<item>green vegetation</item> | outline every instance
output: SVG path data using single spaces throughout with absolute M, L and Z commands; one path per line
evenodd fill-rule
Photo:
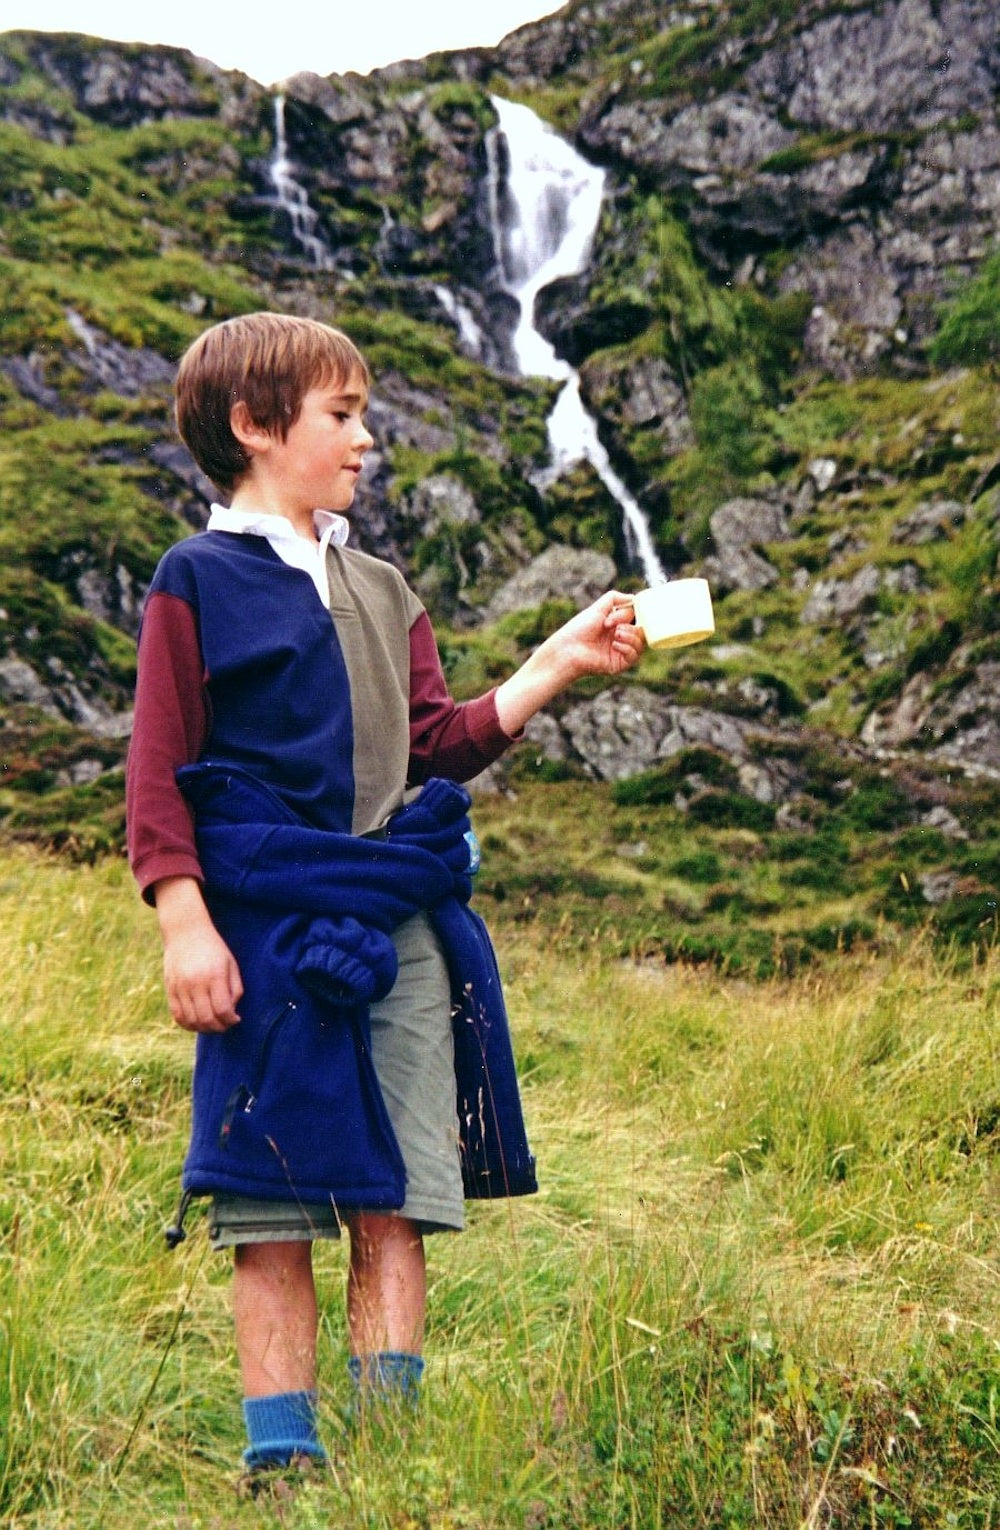
M 0 331 L 0 350 L 15 354 L 44 339 L 69 345 L 73 338 L 63 311 L 67 303 L 126 345 L 147 345 L 174 357 L 204 326 L 205 318 L 222 318 L 252 306 L 244 273 L 224 261 L 247 253 L 247 229 L 231 217 L 231 206 L 246 189 L 239 157 L 231 144 L 231 130 L 218 121 L 180 119 L 125 130 L 102 126 L 74 112 L 72 142 L 49 144 L 8 123 L 0 121 L 0 203 L 3 207 L 2 271 L 5 299 Z
M 802 293 L 769 299 L 749 287 L 734 288 L 713 283 L 694 250 L 680 211 L 663 195 L 631 188 L 631 194 L 602 227 L 598 257 L 587 293 L 589 321 L 599 340 L 603 326 L 621 339 L 590 357 L 584 372 L 601 372 L 647 357 L 662 358 L 684 387 L 696 444 L 678 455 L 666 454 L 656 433 L 624 432 L 632 471 L 648 497 L 671 503 L 673 519 L 692 553 L 701 551 L 707 514 L 722 501 L 757 485 L 765 474 L 788 472 L 789 463 L 777 412 L 794 396 L 791 380 L 799 355 L 810 300 Z M 664 543 L 670 539 L 671 528 L 660 523 L 656 528 Z M 597 393 L 597 407 L 619 402 Z
M 587 949 L 595 940 L 625 959 L 692 962 L 756 980 L 802 971 L 832 950 L 866 948 L 875 954 L 893 952 L 905 932 L 920 929 L 937 950 L 962 952 L 967 961 L 996 938 L 1000 846 L 994 833 L 999 796 L 993 786 L 980 783 L 978 803 L 968 811 L 971 836 L 957 846 L 923 823 L 913 784 L 871 771 L 844 781 L 842 760 L 804 762 L 816 797 L 796 804 L 798 826 L 776 827 L 774 807 L 740 791 L 732 765 L 712 749 L 690 749 L 655 769 L 608 786 L 582 780 L 571 768 L 524 751 L 510 771 L 517 801 L 487 795 L 476 800 L 475 815 L 484 851 L 476 898 L 489 914 L 558 939 L 563 949 Z M 929 904 L 924 890 L 945 867 L 949 876 L 940 902 Z
M 987 259 L 978 273 L 959 290 L 944 312 L 941 325 L 932 343 L 930 356 L 938 366 L 959 365 L 970 366 L 995 364 L 1000 354 L 1000 251 Z
M 542 1185 L 540 1196 L 503 1207 L 473 1207 L 466 1235 L 431 1243 L 431 1311 L 425 1408 L 404 1434 L 345 1433 L 344 1251 L 320 1249 L 322 1424 L 334 1469 L 291 1502 L 238 1503 L 234 1489 L 241 1446 L 238 1376 L 231 1352 L 226 1259 L 209 1253 L 197 1214 L 187 1244 L 168 1255 L 159 1231 L 173 1214 L 186 1128 L 191 1039 L 170 1026 L 160 994 L 156 934 L 119 861 L 74 870 L 26 852 L 0 860 L 0 966 L 7 1039 L 0 1065 L 0 1334 L 0 1520 L 24 1530 L 125 1530 L 125 1526 L 359 1526 L 369 1530 L 656 1526 L 988 1526 L 1000 1495 L 995 1413 L 999 1077 L 994 1039 L 1000 981 L 995 955 L 959 969 L 922 943 L 816 965 L 805 978 L 752 984 L 690 966 L 624 961 L 600 931 L 581 941 L 500 913 L 494 920 Z

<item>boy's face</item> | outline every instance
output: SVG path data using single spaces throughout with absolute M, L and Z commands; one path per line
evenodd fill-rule
M 266 473 L 271 504 L 267 507 L 296 519 L 318 509 L 345 511 L 352 504 L 360 477 L 364 454 L 375 444 L 363 421 L 368 401 L 367 390 L 360 376 L 317 385 L 305 394 L 299 415 L 283 441 L 272 435 L 268 452 L 257 462 Z

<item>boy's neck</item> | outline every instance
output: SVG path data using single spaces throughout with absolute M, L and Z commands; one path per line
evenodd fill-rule
M 267 503 L 267 496 L 255 490 L 251 484 L 236 488 L 230 500 L 230 509 L 243 513 L 278 516 L 288 521 L 297 535 L 308 541 L 317 541 L 313 510 L 293 511 L 283 509 Z

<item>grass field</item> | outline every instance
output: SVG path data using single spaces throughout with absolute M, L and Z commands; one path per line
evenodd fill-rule
M 955 962 L 917 938 L 889 954 L 832 958 L 793 978 L 754 983 L 695 968 L 623 961 L 604 946 L 513 920 L 495 925 L 543 1191 L 528 1202 L 473 1208 L 469 1232 L 431 1243 L 431 1314 L 425 1408 L 404 1438 L 344 1433 L 343 1250 L 320 1251 L 322 1426 L 335 1469 L 291 1502 L 240 1504 L 234 1493 L 241 1439 L 238 1378 L 230 1344 L 226 1260 L 209 1253 L 198 1217 L 183 1248 L 168 1255 L 160 1231 L 173 1212 L 185 1135 L 190 1040 L 171 1027 L 160 996 L 156 932 L 119 861 L 79 869 L 14 851 L 0 856 L 0 1153 L 0 1524 L 42 1530 L 222 1530 L 234 1526 L 505 1530 L 509 1527 L 1000 1526 L 999 961 L 992 955 Z

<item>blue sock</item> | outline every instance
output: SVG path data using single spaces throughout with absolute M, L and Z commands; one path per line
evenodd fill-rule
M 306 1455 L 321 1460 L 325 1460 L 325 1453 L 318 1439 L 316 1421 L 317 1392 L 302 1390 L 243 1399 L 243 1410 L 249 1445 L 242 1458 L 248 1468 L 287 1465 L 294 1455 Z
M 398 1351 L 382 1351 L 361 1356 L 353 1355 L 348 1359 L 348 1369 L 360 1395 L 362 1392 L 369 1401 L 400 1402 L 415 1406 L 419 1400 L 421 1380 L 424 1372 L 424 1361 L 420 1355 Z

